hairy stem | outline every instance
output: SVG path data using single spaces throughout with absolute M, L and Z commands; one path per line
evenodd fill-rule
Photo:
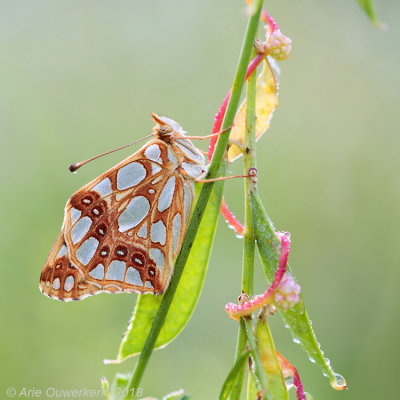
M 244 238 L 243 264 L 242 273 L 242 292 L 252 298 L 253 292 L 254 260 L 255 240 L 251 214 L 251 208 L 249 194 L 249 182 L 246 178 L 244 182 L 245 188 L 245 215 Z M 249 76 L 247 86 L 246 128 L 245 146 L 246 150 L 244 154 L 244 169 L 246 174 L 250 167 L 255 167 L 255 119 L 256 97 L 256 74 L 254 73 Z M 244 321 L 240 321 L 236 352 L 236 360 L 243 352 L 246 345 L 246 331 Z M 244 375 L 244 368 L 236 381 L 232 393 L 231 400 L 239 400 L 242 388 Z
M 174 273 L 168 288 L 166 291 L 148 337 L 139 358 L 132 376 L 127 386 L 128 392 L 128 398 L 133 396 L 133 391 L 138 388 L 146 367 L 155 345 L 156 340 L 163 325 L 181 277 L 186 262 L 200 223 L 212 190 L 215 183 L 211 182 L 203 185 L 197 204 L 193 213 L 179 254 L 175 263 Z M 232 125 L 236 113 L 239 105 L 240 97 L 256 34 L 262 6 L 262 0 L 255 0 L 253 7 L 253 12 L 249 19 L 235 76 L 232 88 L 232 92 L 221 128 L 223 130 Z M 225 173 L 225 164 L 222 160 L 229 137 L 230 129 L 220 135 L 208 172 L 207 178 L 213 178 L 217 177 L 218 172 Z

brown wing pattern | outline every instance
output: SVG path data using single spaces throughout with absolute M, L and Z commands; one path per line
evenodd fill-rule
M 45 295 L 63 300 L 79 300 L 89 295 L 104 292 L 115 293 L 119 292 L 162 293 L 167 286 L 173 270 L 173 261 L 180 248 L 193 202 L 194 196 L 193 181 L 180 173 L 178 160 L 171 146 L 163 141 L 156 139 L 146 144 L 143 148 L 85 186 L 73 195 L 67 203 L 62 231 L 55 243 L 41 275 L 40 288 Z

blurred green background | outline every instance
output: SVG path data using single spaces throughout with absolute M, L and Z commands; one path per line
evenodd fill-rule
M 119 366 L 103 366 L 103 358 L 114 358 L 135 302 L 135 295 L 99 295 L 74 304 L 55 302 L 41 295 L 37 287 L 40 271 L 62 224 L 64 203 L 75 190 L 135 150 L 127 150 L 100 159 L 73 175 L 67 171 L 67 165 L 129 142 L 151 132 L 151 111 L 170 116 L 180 122 L 190 134 L 203 135 L 211 132 L 213 116 L 231 84 L 247 19 L 243 0 L 161 1 L 70 1 L 2 0 L 0 4 L 0 112 L 2 189 L 0 306 L 1 310 L 0 350 L 0 398 L 6 398 L 5 388 L 99 388 L 101 375 L 111 379 L 116 371 L 132 371 L 134 359 Z M 293 243 L 290 262 L 300 283 L 317 336 L 336 371 L 345 376 L 351 390 L 337 393 L 294 342 L 278 316 L 271 321 L 277 348 L 297 366 L 305 387 L 317 399 L 398 399 L 399 277 L 399 134 L 400 77 L 399 27 L 400 7 L 398 0 L 378 1 L 378 12 L 389 28 L 385 31 L 375 31 L 355 1 L 265 1 L 265 5 L 293 42 L 292 58 L 281 64 L 280 104 L 270 129 L 257 146 L 260 188 L 263 200 L 278 229 L 291 231 Z M 239 295 L 242 243 L 221 219 L 204 289 L 194 316 L 182 334 L 170 346 L 153 354 L 142 384 L 145 395 L 159 396 L 182 387 L 196 399 L 215 399 L 233 360 L 238 326 L 224 313 L 224 305 Z M 236 214 L 242 217 L 242 181 L 226 183 L 226 197 Z M 263 274 L 257 271 L 257 291 L 265 287 Z M 230 167 L 232 173 L 241 172 L 241 161 Z

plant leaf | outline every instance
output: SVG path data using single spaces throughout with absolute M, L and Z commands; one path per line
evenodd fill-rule
M 311 322 L 305 309 L 304 300 L 300 294 L 300 301 L 293 308 L 286 311 L 279 310 L 286 324 L 291 331 L 294 339 L 297 343 L 301 343 L 310 360 L 316 364 L 321 370 L 324 375 L 330 378 L 330 382 L 332 387 L 338 390 L 347 388 L 345 379 L 340 375 L 335 373 L 328 360 L 324 358 L 311 325 Z M 256 189 L 250 195 L 254 228 L 260 257 L 263 265 L 266 277 L 269 282 L 273 281 L 276 269 L 276 261 L 277 254 L 273 244 L 273 239 L 275 236 L 275 229 L 262 204 Z M 288 268 L 294 279 L 294 276 L 288 264 Z
M 256 89 L 256 125 L 255 130 L 256 136 L 256 140 L 258 140 L 268 128 L 274 111 L 278 104 L 278 83 L 270 64 L 275 61 L 266 59 L 263 63 L 263 69 L 257 78 Z M 244 145 L 246 132 L 246 112 L 247 102 L 245 99 L 237 112 L 230 135 L 230 138 Z M 242 151 L 238 146 L 234 144 L 230 146 L 228 153 L 228 160 L 232 161 L 242 155 Z
M 256 378 L 252 369 L 250 368 L 249 370 L 247 388 L 247 399 L 257 399 L 258 391 L 256 384 Z
M 380 28 L 382 27 L 380 21 L 379 21 L 376 13 L 375 6 L 373 0 L 356 0 L 367 15 L 371 21 L 376 27 Z
M 260 316 L 257 321 L 255 331 L 255 335 L 257 342 L 257 348 L 267 380 L 267 385 L 271 394 L 273 399 L 281 399 L 283 400 L 288 399 L 288 394 L 284 378 L 276 355 L 276 351 L 271 332 L 266 319 L 261 311 Z
M 237 359 L 224 382 L 224 383 L 219 396 L 219 400 L 227 400 L 232 391 L 234 385 L 237 379 L 239 374 L 244 366 L 249 357 L 250 351 L 246 351 L 239 357 Z
M 104 377 L 101 379 L 102 391 L 104 395 L 107 400 L 112 400 L 109 391 L 109 385 L 108 380 Z
M 105 378 L 102 379 L 103 392 L 108 400 L 123 400 L 127 394 L 126 390 L 126 386 L 130 378 L 131 374 L 129 373 L 117 373 L 111 385 L 110 386 Z
M 156 349 L 164 346 L 174 339 L 182 330 L 192 315 L 202 288 L 209 259 L 216 228 L 223 191 L 223 182 L 215 184 L 194 242 L 181 279 L 167 316 L 156 343 Z M 118 363 L 129 357 L 140 353 L 144 345 L 161 302 L 163 296 L 139 295 L 133 315 L 121 343 L 117 359 L 113 361 L 105 360 L 106 363 Z

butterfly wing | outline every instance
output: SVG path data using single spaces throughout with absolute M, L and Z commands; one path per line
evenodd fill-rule
M 41 275 L 40 288 L 45 295 L 63 300 L 78 300 L 90 295 L 102 292 L 119 293 L 117 292 L 162 293 L 167 286 L 173 271 L 173 261 L 180 249 L 194 199 L 193 181 L 180 173 L 176 157 L 171 146 L 163 141 L 156 139 L 151 141 L 140 150 L 94 180 L 75 193 L 67 202 L 62 230 L 51 252 Z

